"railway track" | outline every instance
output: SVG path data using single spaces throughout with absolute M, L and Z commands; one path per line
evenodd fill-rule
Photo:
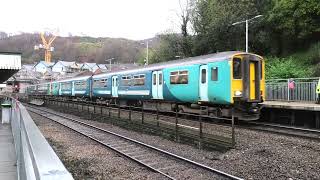
M 320 130 L 316 129 L 300 128 L 301 127 L 287 126 L 278 124 L 261 122 L 246 122 L 246 125 L 242 125 L 238 127 L 241 128 L 245 128 L 253 130 L 268 132 L 284 135 L 291 136 L 293 136 L 308 139 L 316 140 L 320 140 Z
M 181 179 L 181 176 L 184 172 L 192 175 L 195 177 L 187 177 L 189 178 L 212 179 L 233 179 L 238 180 L 243 179 L 213 168 L 180 156 L 158 148 L 133 139 L 121 135 L 95 126 L 70 117 L 65 116 L 59 113 L 54 112 L 38 108 L 27 106 L 28 110 L 34 113 L 49 119 L 93 140 L 106 147 L 128 158 L 149 169 L 162 175 L 168 179 Z

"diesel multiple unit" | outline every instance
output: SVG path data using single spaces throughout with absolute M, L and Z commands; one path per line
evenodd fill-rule
M 201 105 L 205 107 L 208 115 L 220 117 L 229 117 L 233 114 L 237 118 L 245 120 L 256 120 L 259 116 L 259 103 L 263 102 L 265 90 L 264 63 L 263 58 L 255 54 L 233 51 L 231 52 L 224 52 L 195 57 L 144 66 L 138 68 L 106 73 L 90 76 L 77 77 L 63 80 L 29 86 L 26 92 L 31 95 L 44 96 L 53 96 L 59 98 L 70 98 L 80 100 L 88 100 L 101 102 L 140 106 L 151 109 L 155 108 L 175 110 L 186 112 L 199 113 Z

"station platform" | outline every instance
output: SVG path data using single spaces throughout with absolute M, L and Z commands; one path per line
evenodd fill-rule
M 16 155 L 15 151 L 14 142 L 12 131 L 10 124 L 0 124 L 0 179 L 7 180 L 14 180 L 18 179 L 17 174 Z
M 318 104 L 310 102 L 297 102 L 293 101 L 289 102 L 285 101 L 266 101 L 261 104 L 265 107 L 263 108 L 270 108 L 285 109 L 298 110 L 315 111 L 320 111 L 320 104 Z

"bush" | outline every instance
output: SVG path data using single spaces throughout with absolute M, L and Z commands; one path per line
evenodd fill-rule
M 312 76 L 314 71 L 313 68 L 306 65 L 304 63 L 298 62 L 300 60 L 296 59 L 295 59 L 291 56 L 292 57 L 284 58 L 280 58 L 272 57 L 266 58 L 266 78 L 268 79 L 295 78 L 310 77 Z

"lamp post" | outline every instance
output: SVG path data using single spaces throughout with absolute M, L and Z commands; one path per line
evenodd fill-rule
M 264 16 L 262 15 L 258 15 L 250 19 L 248 19 L 241 21 L 233 23 L 232 25 L 238 25 L 236 24 L 246 23 L 246 52 L 248 52 L 248 26 L 249 22 L 255 19 Z
M 148 40 L 146 42 L 147 53 L 146 56 L 146 61 L 145 65 L 148 65 L 149 57 L 149 51 L 148 53 L 149 49 L 149 44 L 148 46 L 149 42 L 150 41 L 150 42 L 153 40 Z M 140 44 L 144 45 L 144 43 L 142 43 Z
M 112 60 L 116 59 L 115 58 L 111 58 L 104 61 L 109 61 L 110 63 L 110 72 L 112 69 Z

